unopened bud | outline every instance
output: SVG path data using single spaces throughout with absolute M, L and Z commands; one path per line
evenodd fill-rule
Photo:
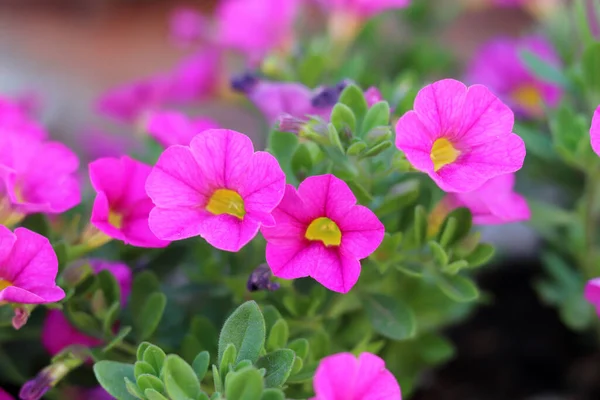
M 252 272 L 248 280 L 247 285 L 248 290 L 251 292 L 262 290 L 274 291 L 280 288 L 279 284 L 270 280 L 273 276 L 270 268 L 265 264 L 261 264 Z
M 238 92 L 246 94 L 250 93 L 259 82 L 260 80 L 259 76 L 253 72 L 245 72 L 245 73 L 232 77 L 230 83 L 232 89 Z

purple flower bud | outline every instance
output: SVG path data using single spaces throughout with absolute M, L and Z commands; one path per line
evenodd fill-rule
M 328 87 L 324 87 L 311 99 L 311 103 L 313 107 L 322 108 L 326 108 L 334 106 L 338 102 L 340 95 L 347 86 L 353 82 L 349 79 L 345 79 L 340 82 L 334 86 Z
M 306 125 L 307 121 L 297 118 L 289 114 L 284 114 L 279 117 L 278 122 L 279 130 L 283 132 L 288 132 L 298 134 L 302 128 Z
M 235 76 L 231 78 L 231 88 L 238 92 L 247 94 L 251 92 L 255 86 L 259 83 L 260 79 L 258 75 L 254 72 L 249 71 L 242 74 Z
M 46 368 L 39 373 L 35 378 L 31 380 L 26 382 L 21 388 L 19 395 L 20 400 L 37 400 L 41 399 L 44 394 L 52 387 L 54 380 L 50 371 L 50 368 Z
M 270 281 L 273 275 L 269 267 L 265 264 L 261 264 L 253 271 L 248 280 L 247 285 L 247 289 L 251 292 L 262 290 L 274 291 L 280 288 L 280 284 Z

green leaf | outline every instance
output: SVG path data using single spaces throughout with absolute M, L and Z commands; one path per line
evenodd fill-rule
M 318 363 L 314 363 L 305 367 L 300 373 L 294 375 L 287 379 L 286 383 L 291 384 L 303 383 L 312 380 L 316 370 Z
M 347 151 L 347 155 L 352 156 L 354 156 L 359 155 L 362 151 L 366 149 L 367 145 L 364 141 L 358 141 L 353 143 L 348 147 Z
M 467 261 L 465 260 L 457 260 L 446 266 L 442 268 L 443 272 L 451 275 L 455 275 L 463 269 L 467 268 L 469 266 Z
M 258 370 L 254 368 L 247 368 L 240 371 L 230 373 L 226 379 L 225 392 L 227 400 L 253 400 L 260 399 L 263 391 L 263 378 Z
M 288 181 L 294 177 L 291 165 L 292 157 L 298 145 L 299 141 L 297 134 L 287 132 L 283 132 L 276 130 L 272 130 L 268 140 L 268 151 L 275 156 L 288 179 Z
M 522 138 L 525 143 L 526 148 L 529 153 L 533 154 L 541 159 L 548 161 L 557 161 L 559 158 L 554 148 L 551 138 L 548 134 L 533 129 L 520 123 L 515 123 L 514 127 L 514 131 Z
M 217 366 L 213 364 L 212 367 L 213 382 L 215 389 L 216 392 L 222 392 L 223 390 L 223 386 Z
M 267 305 L 262 308 L 262 312 L 264 317 L 266 328 L 267 333 L 270 333 L 270 331 L 275 324 L 278 320 L 282 319 L 282 317 L 278 310 L 273 306 L 271 305 Z
M 119 331 L 117 335 L 105 345 L 102 349 L 103 352 L 107 352 L 111 350 L 119 344 L 122 343 L 132 330 L 133 329 L 129 326 L 123 326 Z
M 142 308 L 138 317 L 134 319 L 136 329 L 139 340 L 144 340 L 150 337 L 158 327 L 163 315 L 166 305 L 167 300 L 165 295 L 160 292 L 154 292 L 147 297 L 145 305 Z
M 420 190 L 419 182 L 416 180 L 409 180 L 393 187 L 387 195 L 385 196 L 383 201 L 380 206 L 375 209 L 375 212 L 378 216 L 396 213 L 406 207 L 414 204 L 417 200 L 419 196 Z
M 160 370 L 155 370 L 153 366 L 147 362 L 143 361 L 136 361 L 134 365 L 134 375 L 136 379 L 140 376 L 145 374 L 149 374 L 157 376 L 159 375 Z
M 120 304 L 121 299 L 120 288 L 118 283 L 115 277 L 107 270 L 103 270 L 96 274 L 96 276 L 103 293 L 107 304 L 112 304 L 116 303 Z
M 233 344 L 236 348 L 238 352 L 237 361 L 248 359 L 254 362 L 258 359 L 261 350 L 265 343 L 265 322 L 262 314 L 256 302 L 252 301 L 248 301 L 237 308 L 224 324 L 219 338 L 218 353 L 218 359 L 221 360 L 228 344 Z
M 493 246 L 489 244 L 485 243 L 480 243 L 465 259 L 468 263 L 470 268 L 475 268 L 483 265 L 489 262 L 495 254 L 495 250 Z
M 385 101 L 380 101 L 372 106 L 367 112 L 361 127 L 361 137 L 363 137 L 369 133 L 372 129 L 383 126 L 388 126 L 390 121 L 390 109 L 389 104 Z
M 113 331 L 114 324 L 118 318 L 119 314 L 121 310 L 120 303 L 115 301 L 106 311 L 102 323 L 103 327 L 103 331 L 106 336 L 112 335 Z M 129 327 L 128 334 L 130 330 L 131 332 L 131 327 Z M 96 293 L 102 293 L 101 291 Z
M 71 310 L 71 309 L 68 305 L 65 309 L 66 311 L 65 315 L 71 324 L 79 330 L 85 333 L 92 335 L 96 335 L 101 332 L 101 328 L 99 322 L 94 318 L 90 315 L 84 312 Z
M 360 157 L 361 158 L 375 157 L 375 156 L 392 147 L 393 143 L 389 140 L 386 140 L 380 143 L 379 143 L 362 153 Z
M 289 349 L 279 349 L 265 355 L 257 360 L 256 365 L 257 368 L 265 368 L 267 372 L 264 379 L 265 385 L 268 388 L 275 388 L 280 387 L 284 384 L 291 373 L 294 362 L 295 356 L 293 351 Z
M 299 338 L 289 343 L 287 347 L 295 352 L 296 356 L 304 360 L 308 356 L 309 348 L 309 341 L 303 338 Z
M 596 316 L 592 305 L 586 301 L 582 295 L 577 294 L 568 296 L 564 301 L 559 304 L 559 313 L 562 321 L 570 328 L 576 331 L 582 331 L 590 327 Z
M 165 361 L 166 355 L 162 349 L 157 346 L 153 345 L 149 345 L 144 351 L 142 359 L 153 367 L 157 375 L 161 372 Z
M 335 128 L 338 133 L 342 133 L 344 129 L 349 129 L 352 133 L 356 132 L 356 118 L 352 110 L 346 105 L 341 103 L 337 103 L 333 108 L 331 115 L 331 122 Z
M 143 360 L 143 355 L 145 351 L 149 346 L 153 346 L 151 343 L 147 342 L 143 342 L 139 344 L 137 349 L 136 356 L 137 360 Z
M 297 177 L 305 176 L 309 174 L 313 167 L 313 160 L 311 152 L 305 144 L 300 144 L 297 148 L 292 157 L 291 163 L 291 167 L 294 173 Z
M 259 400 L 285 400 L 285 395 L 281 390 L 272 388 L 268 388 L 263 391 L 262 396 Z
M 195 372 L 198 379 L 201 382 L 206 374 L 210 363 L 210 355 L 207 351 L 203 351 L 197 355 L 192 364 L 192 367 Z
M 168 399 L 157 391 L 154 389 L 150 388 L 145 390 L 144 394 L 148 400 L 170 400 Z
M 395 340 L 404 340 L 415 336 L 416 332 L 416 320 L 413 311 L 404 303 L 394 298 L 377 294 L 371 294 L 364 297 L 364 306 L 368 317 L 375 331 L 388 338 Z
M 145 400 L 145 398 L 144 394 L 139 388 L 136 383 L 133 382 L 127 378 L 125 378 L 124 377 L 125 381 L 126 388 L 129 394 L 138 399 Z
M 153 375 L 149 374 L 141 374 L 137 379 L 137 385 L 141 391 L 145 391 L 148 389 L 153 389 L 160 393 L 164 393 L 164 386 L 162 381 L 157 377 Z
M 415 244 L 418 246 L 422 245 L 425 241 L 427 236 L 427 232 L 428 220 L 427 213 L 425 209 L 422 205 L 418 205 L 414 211 L 414 221 L 413 228 Z
M 359 87 L 353 84 L 350 84 L 345 88 L 341 94 L 338 102 L 344 104 L 350 108 L 358 121 L 362 121 L 366 114 L 368 110 L 368 106 L 366 100 L 362 91 Z
M 476 300 L 479 296 L 479 292 L 474 282 L 469 278 L 459 275 L 449 275 L 441 274 L 436 277 L 436 283 L 445 294 L 450 298 L 458 302 L 466 302 Z
M 182 358 L 177 355 L 171 354 L 166 357 L 163 368 L 163 379 L 165 386 L 167 395 L 174 400 L 195 399 L 200 395 L 201 391 L 200 384 L 194 371 L 190 365 L 185 362 Z
M 536 54 L 528 50 L 520 50 L 519 55 L 526 67 L 538 78 L 543 81 L 556 84 L 564 88 L 568 88 L 570 85 L 570 81 L 564 74 L 559 67 L 549 63 Z
M 334 124 L 328 123 L 327 128 L 328 138 L 331 145 L 337 149 L 341 154 L 345 154 L 345 151 L 340 138 L 340 135 L 336 129 L 333 125 Z
M 236 361 L 236 349 L 235 344 L 229 343 L 226 347 L 220 362 L 219 371 L 220 376 L 226 377 L 229 371 L 231 365 L 235 365 Z
M 438 237 L 438 241 L 441 246 L 446 249 L 453 245 L 463 238 L 467 236 L 471 229 L 472 225 L 472 216 L 469 209 L 462 207 L 454 210 L 447 215 L 440 229 Z
M 150 271 L 145 271 L 136 275 L 133 281 L 132 290 L 129 303 L 129 307 L 131 308 L 131 313 L 134 318 L 134 320 L 140 316 L 143 308 L 144 308 L 147 297 L 152 293 L 160 291 L 160 284 L 155 274 Z
M 445 251 L 441 246 L 440 244 L 434 241 L 429 241 L 428 246 L 433 256 L 437 266 L 441 267 L 445 267 L 448 263 L 449 259 L 448 256 Z
M 135 400 L 137 399 L 128 392 L 125 382 L 125 377 L 131 381 L 135 381 L 133 365 L 112 361 L 105 361 L 107 360 L 95 363 L 93 368 L 96 378 L 101 386 L 110 394 L 118 400 Z
M 427 333 L 419 338 L 420 357 L 429 365 L 435 366 L 448 361 L 455 355 L 455 349 L 451 341 L 439 335 L 431 333 Z
M 287 322 L 283 319 L 279 319 L 272 328 L 269 334 L 268 339 L 266 343 L 266 350 L 271 351 L 276 350 L 284 347 L 288 341 L 289 335 L 289 328 Z
M 300 357 L 296 356 L 294 359 L 293 366 L 292 365 L 291 375 L 294 375 L 300 372 L 302 369 L 304 365 L 304 363 L 302 359 Z
M 586 87 L 597 94 L 600 94 L 600 42 L 594 42 L 585 48 L 582 57 L 582 69 Z

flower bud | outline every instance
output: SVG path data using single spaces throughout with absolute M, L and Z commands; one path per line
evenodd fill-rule
M 252 272 L 248 280 L 247 285 L 248 290 L 251 292 L 262 290 L 274 291 L 280 288 L 279 283 L 274 282 L 270 281 L 273 275 L 269 267 L 265 264 L 261 264 Z

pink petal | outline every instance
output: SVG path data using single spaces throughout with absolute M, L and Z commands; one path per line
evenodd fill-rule
M 430 174 L 431 178 L 444 190 L 448 192 L 469 192 L 477 189 L 482 186 L 485 182 L 493 177 L 517 171 L 522 167 L 526 151 L 523 140 L 517 134 L 511 134 L 473 148 L 469 152 L 460 156 L 456 162 L 445 166 L 436 173 Z
M 109 222 L 110 210 L 110 206 L 104 192 L 98 192 L 93 204 L 92 212 L 90 220 L 91 224 L 110 237 L 119 240 L 126 241 L 126 238 L 122 231 L 114 226 Z
M 149 226 L 151 231 L 159 238 L 165 240 L 180 240 L 200 235 L 202 231 L 202 222 L 207 218 L 208 214 L 204 209 L 198 208 L 187 207 L 175 208 L 168 208 L 154 207 L 149 215 Z
M 339 353 L 323 358 L 316 370 L 313 385 L 318 400 L 335 400 L 356 399 L 354 396 L 354 388 L 359 370 L 359 363 L 356 357 L 350 353 Z
M 205 130 L 218 128 L 218 124 L 207 118 L 200 119 L 192 121 L 181 113 L 169 111 L 170 112 L 157 112 L 152 114 L 149 119 L 148 128 L 149 133 L 161 144 L 166 147 L 177 144 L 187 146 L 195 135 Z
M 77 344 L 89 347 L 97 346 L 101 344 L 101 340 L 85 335 L 72 326 L 61 311 L 57 310 L 49 310 L 43 323 L 41 340 L 44 347 L 51 355 L 55 355 L 68 346 Z
M 595 278 L 588 281 L 585 287 L 584 292 L 584 298 L 593 305 L 598 308 L 599 316 L 600 314 L 600 278 Z
M 200 169 L 200 173 L 204 178 L 208 185 L 214 189 L 222 188 L 237 189 L 243 185 L 245 176 L 248 170 L 248 165 L 254 153 L 253 145 L 251 141 L 247 136 L 235 131 L 223 129 L 210 129 L 199 134 L 191 141 L 190 145 L 191 151 Z
M 328 217 L 336 221 L 342 218 L 356 203 L 356 199 L 351 190 L 345 182 L 331 174 L 312 176 L 307 178 L 299 185 L 298 190 L 299 195 L 304 201 L 306 210 L 311 220 L 320 217 Z
M 277 160 L 271 154 L 264 152 L 256 152 L 252 157 L 244 182 L 239 189 L 239 194 L 243 199 L 245 208 L 248 213 L 257 212 L 270 213 L 280 202 L 284 194 L 286 183 L 286 178 Z
M 174 207 L 193 207 L 204 206 L 212 194 L 208 187 L 207 182 L 199 165 L 189 147 L 179 146 L 172 146 L 163 152 L 150 174 L 146 182 L 146 192 L 156 206 L 165 208 Z
M 386 369 L 384 361 L 379 357 L 370 353 L 362 353 L 359 358 L 359 368 L 356 375 L 358 379 L 355 385 L 355 389 L 354 398 L 362 400 L 401 400 L 401 392 L 400 387 L 396 379 L 391 372 Z
M 467 91 L 467 87 L 462 83 L 456 80 L 450 79 L 444 79 L 426 86 L 418 92 L 414 104 L 414 111 L 418 114 L 419 118 L 429 132 L 445 134 L 459 131 L 464 113 L 465 102 Z
M 398 121 L 396 127 L 396 147 L 403 152 L 412 166 L 418 170 L 425 172 L 433 172 L 434 165 L 431 159 L 431 151 L 434 141 L 440 136 L 434 132 L 429 131 L 421 121 L 418 114 L 414 111 L 407 111 Z
M 103 270 L 107 270 L 114 276 L 118 283 L 121 291 L 121 305 L 125 304 L 131 290 L 132 280 L 132 271 L 126 264 L 98 259 L 93 259 L 89 262 L 95 274 Z
M 166 240 L 158 239 L 156 235 L 149 228 L 148 212 L 144 215 L 127 218 L 123 225 L 122 230 L 124 237 L 123 241 L 127 244 L 140 247 L 153 248 L 159 248 L 166 247 L 170 242 Z
M 1 388 L 0 389 L 0 400 L 13 400 L 15 399 Z
M 338 225 L 342 233 L 342 241 L 341 246 L 342 252 L 353 256 L 358 259 L 366 258 L 378 248 L 382 241 L 385 233 L 385 227 L 373 212 L 365 206 L 354 206 L 342 219 L 338 221 Z
M 133 208 L 137 207 L 140 201 L 148 199 L 145 188 L 146 181 L 151 171 L 151 167 L 149 165 L 133 159 L 127 156 L 124 156 L 120 159 L 122 166 L 121 174 L 126 175 L 126 184 L 123 189 L 122 196 L 116 205 L 118 210 L 127 213 Z
M 266 261 L 275 276 L 284 279 L 294 279 L 310 276 L 311 268 L 308 262 L 312 262 L 308 256 L 309 252 L 308 242 L 298 240 L 280 244 L 269 241 L 266 247 Z
M 0 291 L 0 301 L 24 304 L 40 304 L 59 301 L 65 297 L 65 294 L 63 290 L 57 286 L 53 288 L 43 287 L 38 287 L 28 290 L 15 286 L 10 286 Z
M 101 158 L 90 163 L 88 168 L 91 184 L 95 191 L 104 193 L 108 203 L 114 204 L 118 202 L 123 196 L 127 180 L 127 174 L 123 173 L 123 167 L 120 159 L 116 158 Z
M 0 225 L 0 266 L 4 265 L 4 261 L 10 254 L 17 239 L 16 235 L 9 229 L 2 225 Z M 5 278 L 3 275 L 3 269 L 4 268 L 0 267 L 0 278 Z
M 600 156 L 600 105 L 595 111 L 593 116 L 592 121 L 590 132 L 591 142 L 592 148 L 595 153 Z
M 258 232 L 260 226 L 259 222 L 251 218 L 251 215 L 247 214 L 242 222 L 236 217 L 227 214 L 213 215 L 207 213 L 207 217 L 202 222 L 200 235 L 210 244 L 218 249 L 226 251 L 237 252 L 251 240 L 255 237 Z

